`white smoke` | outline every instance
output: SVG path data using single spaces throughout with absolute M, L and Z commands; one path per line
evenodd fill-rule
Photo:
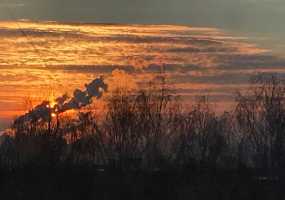
M 14 124 L 21 124 L 31 122 L 36 122 L 41 121 L 46 122 L 50 121 L 53 113 L 58 115 L 58 114 L 74 109 L 79 109 L 88 105 L 92 104 L 92 99 L 96 97 L 98 99 L 102 97 L 103 93 L 107 91 L 108 87 L 104 81 L 103 77 L 100 77 L 85 85 L 86 90 L 83 91 L 79 89 L 75 90 L 71 98 L 66 94 L 56 99 L 56 106 L 51 107 L 49 101 L 45 101 L 40 104 L 33 109 L 25 115 L 21 116 L 15 120 Z

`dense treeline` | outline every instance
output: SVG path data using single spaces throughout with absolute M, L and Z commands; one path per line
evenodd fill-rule
M 285 86 L 283 81 L 273 76 L 259 76 L 252 80 L 251 88 L 245 93 L 238 93 L 236 100 L 236 106 L 233 111 L 218 115 L 212 110 L 207 98 L 201 98 L 190 110 L 186 110 L 175 95 L 171 95 L 165 86 L 155 87 L 130 95 L 119 91 L 108 97 L 106 113 L 99 117 L 91 111 L 80 112 L 77 118 L 73 120 L 58 118 L 48 123 L 36 121 L 28 124 L 17 124 L 13 125 L 14 137 L 7 136 L 0 147 L 0 161 L 2 169 L 16 179 L 20 177 L 30 177 L 24 173 L 44 173 L 48 171 L 61 180 L 46 180 L 45 185 L 49 182 L 60 182 L 64 179 L 63 184 L 70 184 L 72 174 L 75 182 L 79 179 L 83 179 L 98 189 L 90 189 L 98 192 L 87 197 L 95 198 L 96 194 L 106 195 L 104 186 L 113 191 L 129 193 L 126 198 L 135 199 L 165 198 L 167 197 L 185 199 L 190 196 L 196 199 L 210 197 L 214 199 L 228 199 L 281 198 L 283 193 L 279 187 L 283 182 L 285 171 Z M 153 186 L 156 192 L 144 191 Z M 99 197 L 105 199 L 116 197 L 111 196 Z M 78 190 L 82 189 L 77 181 Z M 89 177 L 97 177 L 95 181 Z M 88 189 L 84 188 L 85 196 Z M 143 195 L 150 193 L 151 197 Z M 57 194 L 66 194 L 52 191 Z M 11 186 L 16 187 L 12 182 Z M 14 177 L 14 173 L 19 175 Z

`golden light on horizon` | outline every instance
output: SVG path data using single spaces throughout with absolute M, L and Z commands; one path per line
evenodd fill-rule
M 53 99 L 49 101 L 49 105 L 51 109 L 52 108 L 53 109 L 56 105 L 56 101 Z

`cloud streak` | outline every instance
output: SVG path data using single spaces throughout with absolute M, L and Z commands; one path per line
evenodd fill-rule
M 0 8 L 14 8 L 23 7 L 26 5 L 23 3 L 0 3 Z

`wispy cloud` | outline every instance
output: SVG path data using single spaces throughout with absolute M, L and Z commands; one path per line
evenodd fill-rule
M 23 7 L 26 5 L 23 3 L 0 3 L 0 8 L 12 8 L 19 7 Z

